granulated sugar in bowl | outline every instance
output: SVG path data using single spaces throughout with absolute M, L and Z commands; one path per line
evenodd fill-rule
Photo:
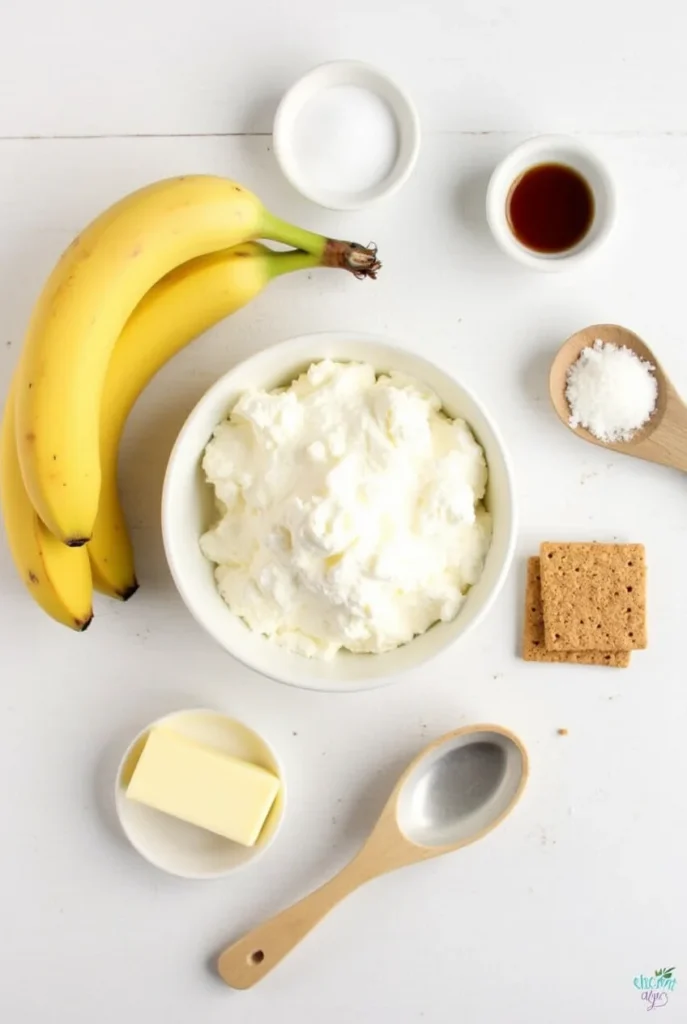
M 565 394 L 570 408 L 569 424 L 574 430 L 581 425 L 600 441 L 608 443 L 627 442 L 648 422 L 656 408 L 658 388 L 653 366 L 627 347 L 603 342 L 597 339 L 591 347 L 585 347 L 567 373 Z

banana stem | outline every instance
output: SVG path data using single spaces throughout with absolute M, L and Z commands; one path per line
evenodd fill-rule
M 327 240 L 324 236 L 314 233 L 290 224 L 265 211 L 263 216 L 262 233 L 264 237 L 310 253 L 321 258 L 324 252 Z
M 270 252 L 265 257 L 268 276 L 270 280 L 287 273 L 315 268 L 321 265 L 321 258 L 311 253 L 297 250 L 284 252 Z
M 336 268 L 346 269 L 359 278 L 369 277 L 374 279 L 381 265 L 377 257 L 377 246 L 371 243 L 367 248 L 358 244 L 328 238 L 297 227 L 277 218 L 265 211 L 262 228 L 262 236 L 271 240 L 283 243 L 317 257 L 317 265 Z

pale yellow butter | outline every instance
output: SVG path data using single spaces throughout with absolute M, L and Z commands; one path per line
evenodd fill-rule
M 267 770 L 229 755 L 165 728 L 156 728 L 151 731 L 127 789 L 127 797 L 246 846 L 254 845 L 280 788 L 280 780 Z

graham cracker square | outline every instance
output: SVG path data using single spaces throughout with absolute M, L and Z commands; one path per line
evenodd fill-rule
M 565 543 L 542 543 L 540 553 L 541 590 L 544 618 L 544 633 L 546 648 L 552 651 L 625 651 L 646 648 L 646 576 L 644 546 L 634 544 Z
M 609 652 L 593 651 L 550 651 L 546 649 L 544 635 L 544 620 L 541 596 L 540 561 L 538 557 L 528 558 L 522 652 L 523 660 L 539 662 L 585 664 L 624 668 L 630 664 L 630 653 L 626 651 Z

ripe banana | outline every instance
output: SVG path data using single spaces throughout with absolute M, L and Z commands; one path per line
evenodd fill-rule
M 13 385 L 5 408 L 0 436 L 0 502 L 9 548 L 19 575 L 32 597 L 45 612 L 58 622 L 78 631 L 85 631 L 92 618 L 92 584 L 88 555 L 84 548 L 69 548 L 53 537 L 37 516 L 30 502 L 22 480 L 17 452 L 14 424 L 14 389 Z
M 324 265 L 345 267 L 359 276 L 374 276 L 379 266 L 375 250 L 327 239 L 273 218 L 254 195 L 231 181 L 211 176 L 190 176 L 158 182 L 128 196 L 103 213 L 66 250 L 50 276 L 33 311 L 18 372 L 16 399 L 16 438 L 23 478 L 34 508 L 52 533 L 71 547 L 89 541 L 97 513 L 100 488 L 99 425 L 102 391 L 112 350 L 129 316 L 145 293 L 166 274 L 188 260 L 256 238 L 270 238 L 312 253 Z
M 111 597 L 127 600 L 137 588 L 132 547 L 118 493 L 117 480 L 117 459 L 119 443 L 127 417 L 138 396 L 161 367 L 192 340 L 218 322 L 248 303 L 276 276 L 293 271 L 318 266 L 319 258 L 304 252 L 275 252 L 258 243 L 248 242 L 228 250 L 197 258 L 184 264 L 158 282 L 137 306 L 116 343 L 106 375 L 100 419 L 100 460 L 102 477 L 98 510 L 91 539 L 87 546 L 95 588 Z

